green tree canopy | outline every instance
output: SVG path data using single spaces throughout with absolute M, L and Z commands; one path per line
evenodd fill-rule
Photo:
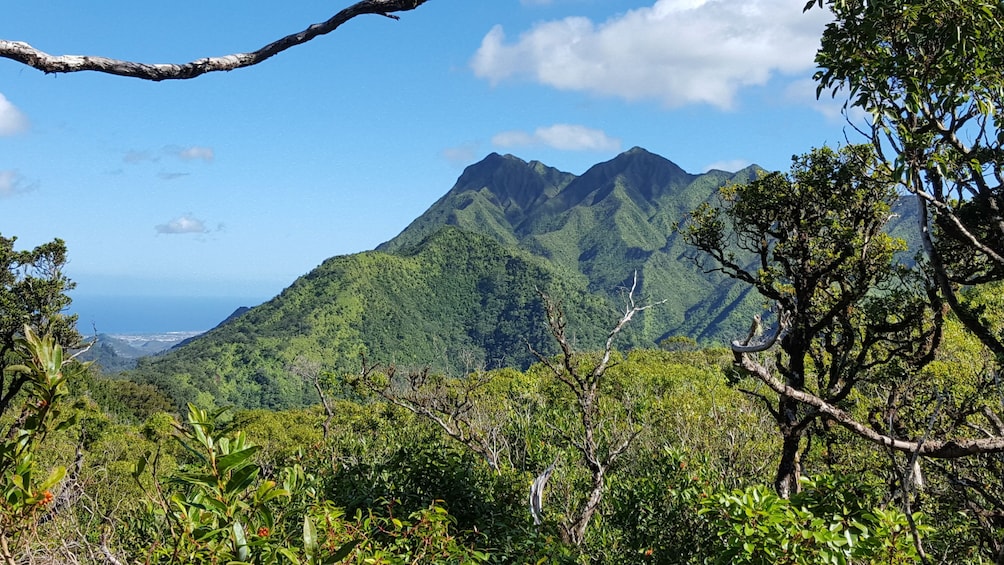
M 0 235 L 0 416 L 8 409 L 12 401 L 26 381 L 24 376 L 9 375 L 6 369 L 10 364 L 22 362 L 15 352 L 16 339 L 22 336 L 25 325 L 29 326 L 41 335 L 51 335 L 60 345 L 77 346 L 80 338 L 75 329 L 76 316 L 67 316 L 62 313 L 70 305 L 70 298 L 65 294 L 75 286 L 63 273 L 67 258 L 66 246 L 62 240 L 56 239 L 30 250 L 15 251 L 16 236 L 8 238 Z
M 1004 355 L 1004 339 L 956 292 L 959 285 L 979 284 L 1004 278 L 1004 133 L 1001 129 L 1004 113 L 1004 4 L 989 0 L 817 0 L 806 5 L 827 6 L 835 19 L 826 27 L 816 59 L 818 92 L 848 93 L 847 107 L 867 111 L 869 122 L 860 127 L 879 159 L 895 171 L 901 186 L 916 196 L 921 210 L 921 234 L 941 292 L 966 326 L 999 356 Z M 927 225 L 931 216 L 935 226 Z
M 920 365 L 931 351 L 916 337 L 926 331 L 924 302 L 895 260 L 896 253 L 905 249 L 905 243 L 882 232 L 897 194 L 892 183 L 885 179 L 866 146 L 850 146 L 838 151 L 824 147 L 794 158 L 791 173 L 769 173 L 749 183 L 730 186 L 722 192 L 721 205 L 704 204 L 694 212 L 683 232 L 690 243 L 712 261 L 708 268 L 752 285 L 764 298 L 774 303 L 781 334 L 773 336 L 781 343 L 772 370 L 745 354 L 768 349 L 774 342 L 757 343 L 759 319 L 745 342 L 734 344 L 738 362 L 754 374 L 779 374 L 783 385 L 777 405 L 767 404 L 784 442 L 774 485 L 785 498 L 799 489 L 801 442 L 820 413 L 815 409 L 808 409 L 785 390 L 808 391 L 834 405 L 846 401 L 858 383 L 876 377 L 879 367 L 896 357 Z

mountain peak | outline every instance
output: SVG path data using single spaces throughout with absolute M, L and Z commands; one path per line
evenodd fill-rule
M 537 204 L 552 197 L 573 179 L 574 175 L 549 167 L 538 161 L 528 162 L 510 154 L 502 155 L 491 153 L 480 161 L 466 168 L 449 194 L 455 195 L 467 192 L 478 192 L 485 189 L 490 192 L 512 220 Z
M 635 146 L 630 149 L 622 153 L 622 155 L 650 155 L 657 156 L 657 155 L 639 146 Z
M 619 184 L 630 187 L 631 197 L 639 202 L 651 203 L 667 192 L 688 185 L 696 178 L 668 159 L 637 146 L 620 154 L 608 161 L 594 165 L 575 181 L 563 195 L 565 207 L 585 202 L 595 202 L 606 197 L 614 187 Z
M 639 146 L 636 146 L 615 157 L 606 163 L 633 164 L 643 163 L 651 166 L 671 170 L 673 174 L 679 174 L 690 175 L 688 173 L 672 161 L 660 155 L 651 152 Z

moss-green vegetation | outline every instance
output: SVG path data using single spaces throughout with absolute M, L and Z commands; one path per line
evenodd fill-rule
M 491 238 L 447 227 L 415 246 L 390 254 L 375 252 L 333 258 L 297 281 L 275 299 L 163 356 L 143 359 L 129 376 L 132 381 L 154 385 L 182 408 L 188 402 L 204 405 L 279 408 L 300 406 L 317 401 L 313 387 L 288 369 L 299 356 L 317 360 L 328 374 L 343 374 L 359 371 L 362 356 L 408 367 L 431 366 L 446 372 L 463 370 L 471 362 L 488 366 L 528 366 L 531 357 L 526 344 L 549 350 L 538 288 L 562 297 L 579 330 L 578 338 L 584 346 L 599 346 L 609 320 L 617 314 L 614 306 L 562 278 L 545 260 L 501 245 Z
M 1000 3 L 945 0 L 819 1 L 834 13 L 817 60 L 822 88 L 849 87 L 853 104 L 873 113 L 876 145 L 817 150 L 795 159 L 791 173 L 689 176 L 667 161 L 637 148 L 578 177 L 495 154 L 467 171 L 456 188 L 383 251 L 331 259 L 275 299 L 167 356 L 141 365 L 129 380 L 112 380 L 79 364 L 63 348 L 77 340 L 72 321 L 58 314 L 66 304 L 65 250 L 59 240 L 27 252 L 13 251 L 13 238 L 0 240 L 0 563 L 353 563 L 808 564 L 999 563 L 1004 552 L 1004 419 L 1000 418 L 1004 331 L 1000 113 L 1004 17 Z M 882 231 L 900 188 L 916 195 L 935 226 L 922 232 L 927 262 L 898 264 L 906 245 Z M 707 347 L 696 339 L 731 327 L 730 314 L 759 307 L 747 286 L 774 304 L 776 331 L 760 337 L 760 318 L 730 350 Z M 679 266 L 685 237 L 737 282 L 692 302 L 685 298 L 711 281 Z M 663 319 L 646 307 L 656 285 L 680 295 Z M 643 276 L 636 294 L 610 293 L 637 269 Z M 691 209 L 693 223 L 680 234 L 671 229 Z M 729 180 L 738 181 L 706 205 L 709 195 Z M 658 339 L 662 350 L 633 346 Z M 616 297 L 627 307 L 608 317 Z

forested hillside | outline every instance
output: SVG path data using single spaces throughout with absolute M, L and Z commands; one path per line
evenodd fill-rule
M 718 171 L 692 176 L 664 158 L 636 147 L 578 177 L 540 164 L 494 154 L 467 168 L 450 191 L 395 238 L 371 252 L 331 258 L 269 302 L 161 356 L 146 358 L 127 378 L 154 385 L 180 405 L 200 398 L 203 404 L 277 408 L 304 405 L 316 400 L 312 388 L 288 369 L 299 358 L 310 358 L 332 373 L 357 371 L 363 354 L 374 361 L 460 372 L 474 360 L 479 365 L 527 367 L 533 360 L 527 345 L 546 352 L 551 348 L 538 292 L 545 292 L 562 301 L 577 329 L 577 343 L 584 347 L 599 347 L 604 329 L 617 318 L 637 272 L 636 299 L 664 303 L 641 314 L 622 335 L 620 346 L 653 345 L 674 334 L 719 344 L 740 334 L 759 306 L 737 282 L 699 269 L 675 228 L 689 210 L 712 197 L 721 186 L 751 178 L 756 167 L 733 174 Z
M 551 352 L 538 289 L 560 297 L 578 326 L 580 343 L 595 347 L 601 343 L 601 332 L 616 315 L 616 307 L 601 297 L 591 295 L 573 278 L 561 277 L 548 262 L 514 248 L 508 248 L 483 235 L 449 228 L 438 231 L 417 245 L 394 253 L 370 252 L 332 258 L 282 292 L 278 297 L 162 356 L 145 358 L 129 376 L 133 381 L 154 384 L 182 406 L 189 401 L 237 406 L 279 408 L 315 403 L 316 391 L 290 368 L 299 357 L 314 360 L 327 372 L 338 374 L 358 372 L 363 354 L 372 360 L 409 367 L 432 366 L 444 371 L 461 373 L 472 366 L 527 366 L 531 360 L 528 343 Z

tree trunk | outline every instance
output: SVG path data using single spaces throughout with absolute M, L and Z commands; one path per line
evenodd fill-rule
M 561 532 L 564 543 L 579 546 L 583 543 L 585 535 L 589 522 L 596 511 L 601 501 L 604 487 L 604 469 L 593 469 L 592 486 L 588 497 L 579 514 L 573 522 L 562 525 Z
M 790 425 L 782 425 L 782 437 L 783 437 L 781 458 L 778 467 L 775 480 L 775 490 L 781 498 L 788 499 L 794 494 L 800 491 L 800 480 L 801 474 L 800 451 L 801 432 L 792 430 Z
M 804 427 L 799 425 L 798 416 L 800 403 L 793 398 L 782 396 L 779 402 L 777 415 L 775 415 L 782 438 L 782 452 L 775 479 L 775 490 L 780 497 L 787 499 L 800 490 L 801 465 L 800 460 L 800 445 Z M 783 339 L 782 346 L 789 358 L 789 365 L 786 374 L 787 385 L 796 390 L 801 391 L 805 389 L 805 358 L 808 347 L 802 338 L 808 334 L 804 324 L 796 322 L 796 332 Z

